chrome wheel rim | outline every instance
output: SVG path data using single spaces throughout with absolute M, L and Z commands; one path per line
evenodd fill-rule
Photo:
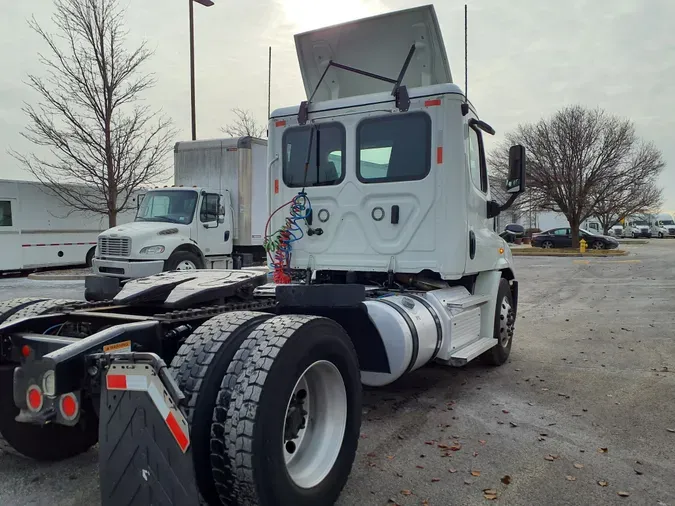
M 515 316 L 511 305 L 506 297 L 501 300 L 500 315 L 499 343 L 503 348 L 507 347 L 513 336 L 515 324 Z
M 347 392 L 341 373 L 333 363 L 323 360 L 314 363 L 307 368 L 300 377 L 287 404 L 282 439 L 282 448 L 288 473 L 292 481 L 300 488 L 309 489 L 321 483 L 331 471 L 339 455 L 347 425 Z
M 548 249 L 552 248 L 553 244 L 549 241 L 545 241 L 543 244 L 543 248 Z
M 193 261 L 187 260 L 183 260 L 177 265 L 176 270 L 196 270 L 197 268 Z

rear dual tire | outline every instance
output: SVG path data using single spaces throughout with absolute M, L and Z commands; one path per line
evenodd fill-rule
M 227 403 L 219 403 L 217 408 L 228 410 L 222 429 L 234 485 L 228 494 L 241 506 L 313 506 L 334 504 L 348 479 L 357 449 L 361 420 L 361 383 L 357 356 L 349 336 L 336 322 L 325 318 L 289 315 L 276 317 L 259 326 L 250 336 L 256 340 L 250 346 L 253 351 L 246 362 Z

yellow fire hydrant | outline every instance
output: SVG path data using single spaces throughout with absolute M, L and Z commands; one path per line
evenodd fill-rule
M 587 248 L 587 242 L 582 238 L 580 241 L 580 253 L 585 253 Z

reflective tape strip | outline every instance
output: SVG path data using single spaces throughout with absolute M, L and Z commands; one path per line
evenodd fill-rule
M 107 388 L 110 390 L 146 391 L 148 389 L 147 378 L 146 376 L 138 375 L 129 375 L 109 374 L 106 379 Z
M 118 374 L 119 369 L 115 369 L 115 373 L 108 373 L 106 376 L 106 385 L 109 390 L 144 391 L 148 394 L 170 431 L 180 448 L 185 453 L 189 446 L 190 442 L 187 422 L 182 414 L 173 404 L 167 401 L 161 381 L 157 376 L 151 376 L 143 370 L 136 370 L 144 374 Z
M 24 244 L 20 245 L 24 248 L 33 247 L 44 247 L 65 246 L 71 246 L 75 245 L 79 246 L 84 245 L 96 245 L 96 242 L 79 242 L 77 243 L 70 242 L 66 243 L 50 243 Z

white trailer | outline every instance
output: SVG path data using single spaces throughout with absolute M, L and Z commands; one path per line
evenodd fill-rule
M 143 196 L 134 222 L 108 230 L 100 234 L 93 264 L 94 275 L 87 278 L 87 299 L 105 298 L 118 291 L 124 280 L 144 277 L 165 271 L 245 267 L 264 260 L 263 235 L 268 212 L 267 191 L 267 140 L 250 137 L 177 142 L 174 151 L 174 186 L 152 189 Z
M 15 180 L 0 180 L 0 239 L 2 243 L 2 254 L 0 254 L 0 272 L 12 272 L 50 267 L 77 265 L 90 265 L 94 254 L 98 234 L 107 228 L 107 215 L 76 211 L 67 205 L 45 185 L 39 182 Z M 121 223 L 132 220 L 134 210 L 119 214 L 118 219 Z M 82 186 L 83 191 L 88 191 L 87 186 Z

